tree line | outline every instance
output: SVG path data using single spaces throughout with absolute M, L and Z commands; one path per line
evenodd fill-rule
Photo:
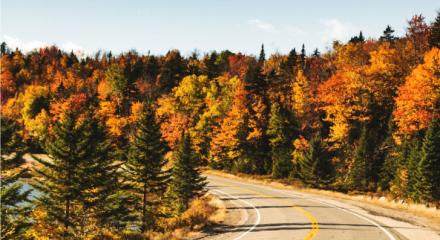
M 46 194 L 38 200 L 41 206 L 54 206 L 13 211 L 29 211 L 54 220 L 37 223 L 41 229 L 62 229 L 61 234 L 70 234 L 74 231 L 88 232 L 84 219 L 92 219 L 94 225 L 146 230 L 161 218 L 161 196 L 169 200 L 168 214 L 178 214 L 186 209 L 192 192 L 199 192 L 204 184 L 190 184 L 182 179 L 196 179 L 192 183 L 203 182 L 196 169 L 200 164 L 227 171 L 296 179 L 309 186 L 340 191 L 379 192 L 393 198 L 422 203 L 438 203 L 440 196 L 440 15 L 431 23 L 426 23 L 423 15 L 416 15 L 409 19 L 405 36 L 395 36 L 392 27 L 387 26 L 379 39 L 366 39 L 361 32 L 345 43 L 335 41 L 331 50 L 322 54 L 317 50 L 308 55 L 303 44 L 299 52 L 294 48 L 287 54 L 276 53 L 267 58 L 262 45 L 259 57 L 228 51 L 206 53 L 202 56 L 196 52 L 185 58 L 175 49 L 162 56 L 144 55 L 131 51 L 115 56 L 110 52 L 98 52 L 93 56 L 79 58 L 73 53 L 63 52 L 54 46 L 23 54 L 19 49 L 11 50 L 3 43 L 1 47 L 2 111 L 3 122 L 14 124 L 12 140 L 20 138 L 24 141 L 15 148 L 11 168 L 15 168 L 25 147 L 31 152 L 48 153 L 54 161 L 37 160 L 45 167 L 36 174 L 36 188 Z M 28 192 L 18 191 L 17 185 L 12 184 L 16 190 L 17 202 L 27 198 Z M 163 156 L 172 150 L 173 166 L 168 168 Z M 54 227 L 46 223 L 60 223 Z M 155 153 L 145 154 L 155 148 Z

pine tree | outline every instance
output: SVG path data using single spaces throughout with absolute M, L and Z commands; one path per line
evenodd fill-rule
M 397 39 L 396 38 L 394 35 L 393 35 L 395 31 L 394 31 L 388 24 L 386 28 L 383 33 L 383 34 L 379 39 L 379 41 L 385 41 L 392 42 Z
M 183 132 L 179 144 L 173 154 L 173 164 L 172 173 L 169 190 L 167 194 L 171 202 L 175 214 L 179 214 L 185 211 L 188 207 L 190 200 L 202 194 L 206 183 L 206 178 L 201 176 L 201 173 L 199 169 L 200 161 L 195 155 L 192 149 L 190 135 Z
M 177 86 L 179 82 L 182 78 L 184 73 L 186 70 L 186 66 L 184 60 L 179 51 L 173 50 L 167 53 L 161 66 L 160 73 L 158 79 L 159 87 L 162 93 L 168 93 L 173 87 Z
M 25 147 L 18 132 L 18 127 L 12 120 L 2 117 L 1 118 L 1 174 L 1 235 L 1 239 L 9 239 L 13 240 L 17 239 L 26 239 L 24 234 L 31 224 L 29 216 L 30 206 L 25 202 L 29 202 L 30 190 L 23 190 L 23 185 L 18 180 L 24 175 L 26 171 L 22 166 L 25 162 L 23 158 L 23 154 L 25 151 Z
M 418 188 L 417 184 L 420 179 L 420 175 L 419 170 L 418 168 L 421 156 L 420 148 L 420 143 L 418 139 L 414 139 L 411 147 L 409 155 L 407 164 L 408 174 L 408 183 L 406 197 L 416 202 L 419 202 L 420 198 L 420 192 Z
M 315 48 L 315 49 L 312 55 L 314 57 L 319 57 L 321 53 L 319 52 L 318 48 Z
M 303 43 L 302 45 L 300 57 L 300 65 L 303 70 L 305 70 L 306 66 L 306 53 L 305 46 Z
M 296 66 L 297 62 L 297 55 L 295 47 L 294 49 L 292 49 L 289 53 L 287 60 L 287 68 L 289 71 L 293 71 L 293 68 Z
M 395 196 L 402 197 L 406 197 L 407 192 L 408 180 L 408 162 L 411 149 L 409 140 L 404 140 L 402 144 L 398 147 L 397 151 L 398 155 L 396 157 L 396 171 L 394 174 L 394 178 L 392 181 L 390 188 L 390 192 Z
M 364 191 L 368 188 L 370 172 L 369 174 L 369 161 L 371 161 L 371 140 L 365 126 L 362 130 L 360 138 L 357 146 L 354 153 L 353 160 L 348 176 L 347 181 L 347 185 L 352 189 Z
M 110 228 L 115 227 L 119 229 L 124 228 L 132 218 L 129 211 L 129 205 L 133 200 L 131 195 L 125 193 L 123 190 L 126 184 L 122 182 L 119 176 L 118 170 L 121 164 L 115 162 L 116 157 L 116 153 L 108 137 L 108 135 L 104 127 L 98 125 L 98 121 L 91 116 L 87 116 L 84 123 L 85 134 L 91 150 L 89 159 L 81 172 L 84 181 L 83 186 L 85 189 L 84 195 L 85 207 L 91 210 L 98 226 L 102 228 Z
M 134 207 L 138 222 L 140 223 L 140 230 L 143 232 L 150 229 L 154 229 L 157 220 L 161 214 L 158 209 L 161 197 L 165 190 L 168 177 L 168 173 L 164 168 L 165 164 L 164 155 L 166 151 L 166 145 L 162 139 L 160 130 L 160 126 L 156 123 L 155 114 L 151 106 L 147 105 L 141 117 L 137 124 L 135 133 L 133 134 L 128 153 L 128 160 L 125 166 L 128 180 L 131 184 L 131 191 L 135 194 L 137 201 Z
M 305 151 L 303 160 L 299 161 L 299 175 L 302 181 L 312 186 L 318 186 L 322 184 L 325 184 L 330 182 L 333 176 L 333 167 L 329 159 L 324 147 L 320 136 L 317 135 L 313 137 L 307 150 Z
M 384 191 L 389 189 L 392 184 L 393 180 L 395 179 L 398 167 L 398 146 L 396 146 L 395 142 L 392 135 L 395 129 L 395 123 L 391 120 L 388 125 L 388 130 L 387 137 L 380 148 L 383 153 L 384 159 L 383 165 L 381 167 L 379 176 L 379 180 L 380 190 Z
M 101 152 L 98 148 L 95 136 L 93 134 L 94 130 L 88 120 L 80 119 L 78 111 L 68 111 L 60 122 L 54 126 L 53 135 L 46 143 L 45 149 L 50 159 L 35 158 L 44 167 L 35 170 L 39 175 L 34 186 L 41 194 L 38 200 L 37 206 L 42 208 L 47 212 L 47 216 L 44 220 L 46 224 L 62 231 L 53 234 L 61 238 L 83 238 L 93 230 L 91 222 L 97 220 L 94 214 L 93 201 L 90 201 L 97 195 L 90 193 L 95 182 L 88 176 L 89 172 L 87 169 L 89 165 L 93 166 L 95 161 L 99 160 L 101 154 L 105 154 L 106 150 L 104 147 Z
M 440 11 L 438 11 L 437 14 L 437 16 L 435 20 L 431 25 L 430 27 L 431 31 L 430 38 L 430 46 L 431 48 L 434 47 L 440 48 Z
M 265 61 L 265 55 L 264 44 L 262 44 L 261 47 L 260 53 L 259 57 L 258 62 L 261 66 L 262 63 L 263 65 Z
M 421 159 L 418 165 L 418 170 L 419 178 L 416 187 L 420 194 L 419 198 L 423 201 L 431 201 L 440 199 L 440 121 L 437 119 L 432 122 L 426 133 L 421 150 Z
M 363 35 L 362 31 L 361 30 L 358 36 L 356 36 L 352 37 L 349 42 L 352 43 L 362 43 L 366 40 L 365 39 Z
M 287 177 L 292 169 L 291 154 L 291 146 L 293 135 L 295 130 L 291 128 L 294 124 L 288 122 L 285 111 L 278 103 L 274 103 L 271 107 L 271 111 L 267 133 L 269 141 L 271 147 L 272 173 L 273 178 L 282 178 Z

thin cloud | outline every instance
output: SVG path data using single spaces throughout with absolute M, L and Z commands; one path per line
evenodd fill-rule
M 321 40 L 323 43 L 327 43 L 331 42 L 335 40 L 344 40 L 348 38 L 353 35 L 356 31 L 356 27 L 349 23 L 345 23 L 337 19 L 332 18 L 334 19 L 328 19 L 321 22 L 321 23 L 324 27 L 324 31 L 323 31 L 321 36 Z
M 251 19 L 253 20 L 248 20 L 248 23 L 251 24 L 256 27 L 263 30 L 268 31 L 274 31 L 276 30 L 274 26 L 270 23 L 262 21 L 258 19 Z
M 20 49 L 22 52 L 27 53 L 35 50 L 41 48 L 47 47 L 53 45 L 48 43 L 36 40 L 28 41 L 24 41 L 18 38 L 7 35 L 3 35 L 4 40 L 8 46 L 10 48 L 14 50 L 16 48 Z M 68 42 L 60 44 L 57 46 L 62 50 L 68 52 L 73 52 L 79 56 L 84 56 L 88 54 L 88 53 L 83 47 L 72 42 Z
M 286 25 L 284 26 L 283 27 L 284 30 L 288 35 L 293 36 L 302 36 L 306 35 L 306 32 L 302 29 L 296 26 L 290 25 Z
M 269 32 L 281 34 L 291 36 L 299 36 L 306 35 L 306 32 L 302 29 L 296 26 L 292 25 L 275 25 L 271 23 L 257 19 L 251 19 L 253 20 L 248 20 L 247 23 L 259 29 Z

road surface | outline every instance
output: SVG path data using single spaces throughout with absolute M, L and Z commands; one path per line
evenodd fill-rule
M 358 239 L 391 240 L 404 239 L 435 239 L 440 238 L 435 232 L 391 219 L 372 215 L 360 208 L 341 202 L 290 190 L 282 190 L 267 186 L 216 176 L 208 175 L 208 188 L 211 193 L 216 195 L 225 203 L 226 211 L 226 218 L 224 223 L 214 227 L 204 239 L 238 240 L 277 239 L 335 239 L 339 240 Z

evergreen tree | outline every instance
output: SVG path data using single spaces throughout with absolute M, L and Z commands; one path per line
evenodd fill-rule
M 149 229 L 153 229 L 156 225 L 156 221 L 161 214 L 158 208 L 162 194 L 164 193 L 168 179 L 168 173 L 164 168 L 165 164 L 164 155 L 166 151 L 166 144 L 163 142 L 160 130 L 160 126 L 157 124 L 152 106 L 146 106 L 136 127 L 136 132 L 133 134 L 128 153 L 128 160 L 125 166 L 127 173 L 127 178 L 131 185 L 131 190 L 135 195 L 137 200 L 134 209 L 137 216 L 137 220 L 140 224 L 140 230 L 143 232 Z
M 300 57 L 300 65 L 303 70 L 305 69 L 306 65 L 306 53 L 305 46 L 303 43 L 302 45 Z
M 411 149 L 409 140 L 404 140 L 404 142 L 398 147 L 397 151 L 398 155 L 396 157 L 396 170 L 394 174 L 394 178 L 392 181 L 390 188 L 391 193 L 396 196 L 402 197 L 406 197 L 407 192 L 408 180 L 408 162 Z
M 183 132 L 181 139 L 173 154 L 173 166 L 169 190 L 167 194 L 176 215 L 185 211 L 188 207 L 190 200 L 202 194 L 206 183 L 206 178 L 201 176 L 201 173 L 199 169 L 200 162 L 192 149 L 190 135 Z
M 396 146 L 395 142 L 392 135 L 394 130 L 394 122 L 391 120 L 388 125 L 388 130 L 387 137 L 380 148 L 381 152 L 383 152 L 384 157 L 384 161 L 381 167 L 379 177 L 379 183 L 381 191 L 389 190 L 392 183 L 396 176 L 398 165 L 398 146 Z
M 396 38 L 394 35 L 393 35 L 395 31 L 394 31 L 388 24 L 386 28 L 383 33 L 383 34 L 379 39 L 379 41 L 385 41 L 392 42 L 397 39 Z
M 23 158 L 23 154 L 25 151 L 25 147 L 18 132 L 19 128 L 12 120 L 2 117 L 1 118 L 1 174 L 1 236 L 1 240 L 5 239 L 17 240 L 26 239 L 24 235 L 25 232 L 31 224 L 29 216 L 30 206 L 25 203 L 29 201 L 30 190 L 23 190 L 23 185 L 17 181 L 27 172 L 22 166 L 25 162 Z
M 416 202 L 419 202 L 420 196 L 420 192 L 418 188 L 417 184 L 420 179 L 420 175 L 419 170 L 418 168 L 421 156 L 420 151 L 420 143 L 418 139 L 415 139 L 411 147 L 409 155 L 407 164 L 408 174 L 408 183 L 406 196 L 410 199 Z
M 280 107 L 279 103 L 274 103 L 271 107 L 271 112 L 269 121 L 269 125 L 267 130 L 267 134 L 269 138 L 269 142 L 271 147 L 272 173 L 273 178 L 282 178 L 287 177 L 292 169 L 291 154 L 291 146 L 294 130 L 292 128 L 293 124 L 289 123 L 284 109 Z
M 440 199 L 440 121 L 437 119 L 432 122 L 426 133 L 421 150 L 421 159 L 418 165 L 418 170 L 419 178 L 416 187 L 420 194 L 419 198 L 423 201 L 431 201 Z
M 292 76 L 294 74 L 294 70 L 297 64 L 297 60 L 298 56 L 297 55 L 296 50 L 295 48 L 291 50 L 288 55 L 287 60 L 283 66 L 288 76 Z
M 333 176 L 333 167 L 329 159 L 324 147 L 320 135 L 315 135 L 317 136 L 313 137 L 307 150 L 305 151 L 303 160 L 299 161 L 299 176 L 301 180 L 310 185 L 315 187 L 320 185 L 325 184 L 330 182 Z
M 434 47 L 440 48 L 440 11 L 438 11 L 437 14 L 437 16 L 435 20 L 431 25 L 430 27 L 431 31 L 430 38 L 430 46 L 431 48 Z
M 81 172 L 83 179 L 84 196 L 85 208 L 89 209 L 93 212 L 93 216 L 96 220 L 98 226 L 102 228 L 110 228 L 115 227 L 118 229 L 124 228 L 129 221 L 133 219 L 129 211 L 129 206 L 133 199 L 131 195 L 125 194 L 124 188 L 126 184 L 121 181 L 118 170 L 121 164 L 115 163 L 116 154 L 106 132 L 104 126 L 99 126 L 97 120 L 91 116 L 87 116 L 84 123 L 85 132 L 83 133 L 89 143 L 90 159 L 86 162 Z
M 261 66 L 264 62 L 265 60 L 265 56 L 264 43 L 263 45 L 262 43 L 260 52 L 258 62 Z
M 313 53 L 312 56 L 315 57 L 319 57 L 320 56 L 320 52 L 319 52 L 318 48 L 316 48 Z
M 160 84 L 160 88 L 162 93 L 168 93 L 173 87 L 177 86 L 180 80 L 181 80 L 186 69 L 184 59 L 181 55 L 179 51 L 173 50 L 167 53 L 163 61 L 164 61 L 161 67 L 159 76 L 158 77 L 158 83 Z
M 365 39 L 363 35 L 362 31 L 361 30 L 358 36 L 356 36 L 352 37 L 349 42 L 352 43 L 362 43 L 366 40 Z
M 46 224 L 62 231 L 53 234 L 65 239 L 76 238 L 82 238 L 94 231 L 92 222 L 97 220 L 97 209 L 101 203 L 98 204 L 96 198 L 102 198 L 107 196 L 106 192 L 108 181 L 98 182 L 102 179 L 95 179 L 92 177 L 100 174 L 107 175 L 106 169 L 101 169 L 96 167 L 97 161 L 106 161 L 108 148 L 96 139 L 96 125 L 93 125 L 89 119 L 81 119 L 78 111 L 67 111 L 60 122 L 54 126 L 53 136 L 46 142 L 45 149 L 50 159 L 44 159 L 36 158 L 37 161 L 42 164 L 43 168 L 34 169 L 39 175 L 34 186 L 41 194 L 38 200 L 38 207 L 43 208 L 47 212 L 47 216 L 44 220 Z M 96 171 L 92 176 L 90 171 Z
M 209 79 L 212 79 L 218 76 L 220 72 L 220 70 L 217 64 L 216 63 L 218 56 L 217 51 L 216 53 L 215 51 L 208 55 L 209 54 L 207 54 L 204 60 L 205 70 L 204 68 L 203 74 L 208 76 Z
M 369 171 L 369 161 L 371 161 L 371 142 L 370 135 L 367 131 L 365 127 L 362 130 L 360 138 L 357 146 L 354 153 L 353 160 L 349 173 L 347 180 L 347 185 L 352 189 L 364 191 L 368 189 L 369 179 L 370 174 Z
M 130 83 L 129 84 L 128 78 L 125 77 L 123 68 L 116 64 L 112 64 L 106 71 L 105 73 L 105 77 L 111 87 L 111 90 L 113 94 L 117 97 L 118 103 L 117 109 L 118 113 L 119 114 L 123 114 L 127 113 L 128 109 L 127 96 L 129 95 Z

